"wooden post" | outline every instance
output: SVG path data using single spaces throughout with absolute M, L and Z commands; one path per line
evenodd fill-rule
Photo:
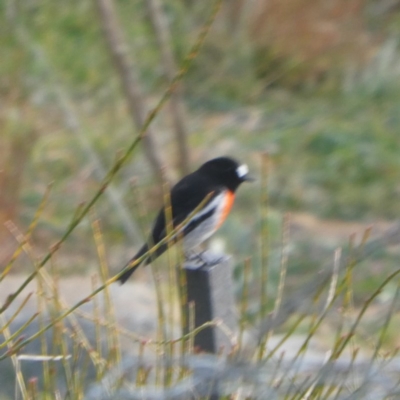
M 234 297 L 234 290 L 232 274 L 232 262 L 229 256 L 217 256 L 209 252 L 204 252 L 201 257 L 206 263 L 195 261 L 189 261 L 185 264 L 185 268 L 187 283 L 187 292 L 188 304 L 194 301 L 195 327 L 199 327 L 206 322 L 218 319 L 234 333 L 236 333 L 238 325 Z M 194 339 L 194 345 L 201 351 L 216 353 L 222 352 L 227 353 L 232 349 L 232 344 L 230 339 L 219 327 L 210 327 L 203 330 L 196 335 Z M 188 325 L 185 330 L 188 331 Z

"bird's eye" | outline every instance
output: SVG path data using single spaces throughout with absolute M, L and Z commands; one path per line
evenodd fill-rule
M 244 177 L 248 174 L 249 170 L 247 165 L 245 164 L 243 164 L 236 168 L 236 173 L 239 178 L 243 178 Z

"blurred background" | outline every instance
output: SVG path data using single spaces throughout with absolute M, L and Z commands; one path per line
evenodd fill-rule
M 268 152 L 268 204 L 260 202 L 261 182 L 240 188 L 234 211 L 212 243 L 235 257 L 239 286 L 243 259 L 253 255 L 255 277 L 259 263 L 260 221 L 264 206 L 268 208 L 271 249 L 271 292 L 275 290 L 278 278 L 282 215 L 291 212 L 291 227 L 287 285 L 296 286 L 313 275 L 326 259 L 332 259 L 335 248 L 348 242 L 349 235 L 356 233 L 359 241 L 366 227 L 373 225 L 373 234 L 385 229 L 398 215 L 400 207 L 400 132 L 400 0 L 225 0 L 204 45 L 171 101 L 158 115 L 148 135 L 96 205 L 92 214 L 76 229 L 56 255 L 57 265 L 63 275 L 90 275 L 99 268 L 91 221 L 99 218 L 110 269 L 116 273 L 140 245 L 162 200 L 159 182 L 162 174 L 172 183 L 207 160 L 218 155 L 230 155 L 248 163 L 254 175 L 260 177 L 261 153 Z M 97 0 L 5 0 L 0 5 L 0 265 L 6 265 L 18 244 L 15 234 L 27 231 L 49 183 L 53 183 L 50 195 L 31 238 L 32 255 L 39 259 L 62 236 L 79 204 L 90 199 L 113 163 L 135 138 L 147 112 L 156 104 L 193 44 L 213 8 L 213 1 L 176 0 L 172 2 L 119 0 L 112 2 Z M 363 298 L 376 278 L 397 264 L 398 248 L 383 250 L 362 271 L 362 283 L 357 287 L 356 298 Z M 12 273 L 26 273 L 34 267 L 24 254 L 13 265 Z M 149 272 L 141 271 L 134 279 L 149 279 Z

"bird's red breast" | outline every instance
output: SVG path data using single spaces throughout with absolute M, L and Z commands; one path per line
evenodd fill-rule
M 221 214 L 220 219 L 218 222 L 216 229 L 220 227 L 227 217 L 233 205 L 235 197 L 235 193 L 227 189 L 224 199 L 223 198 L 224 203 Z

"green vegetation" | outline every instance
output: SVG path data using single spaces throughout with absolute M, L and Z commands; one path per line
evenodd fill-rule
M 311 370 L 312 380 L 297 371 L 285 381 L 286 363 L 279 364 L 279 351 L 263 349 L 263 341 L 277 333 L 288 341 L 301 335 L 302 345 L 309 346 L 310 339 L 319 341 L 330 354 L 326 363 L 333 371 L 336 359 L 345 352 L 351 360 L 359 349 L 367 366 L 384 371 L 383 361 L 396 360 L 398 333 L 398 249 L 385 242 L 372 253 L 353 262 L 352 256 L 368 242 L 361 227 L 350 246 L 346 235 L 330 240 L 329 228 L 310 238 L 304 225 L 289 232 L 288 247 L 283 250 L 283 213 L 303 213 L 342 223 L 360 220 L 362 224 L 394 220 L 399 212 L 400 137 L 397 132 L 400 120 L 399 26 L 399 13 L 375 15 L 351 11 L 344 23 L 355 30 L 342 36 L 352 37 L 355 44 L 345 42 L 334 48 L 330 37 L 320 36 L 316 51 L 307 40 L 313 32 L 313 19 L 307 27 L 292 24 L 287 37 L 266 32 L 274 8 L 280 18 L 273 29 L 284 27 L 307 2 L 298 0 L 292 12 L 282 17 L 279 2 L 270 1 L 271 10 L 241 10 L 244 2 L 236 1 L 240 17 L 223 7 L 202 49 L 182 81 L 186 108 L 193 167 L 212 156 L 228 153 L 248 162 L 254 174 L 260 176 L 261 153 L 269 153 L 268 200 L 260 203 L 260 183 L 241 189 L 234 212 L 219 234 L 236 263 L 235 273 L 242 325 L 247 333 L 256 328 L 266 314 L 288 304 L 293 307 L 249 352 L 241 342 L 225 365 L 227 371 L 236 370 L 245 381 L 246 371 L 258 371 L 254 376 L 268 376 L 264 387 L 283 399 L 330 399 L 342 391 L 356 388 L 340 377 L 328 382 L 320 364 Z M 174 365 L 172 369 L 163 356 L 180 357 L 194 354 L 191 335 L 178 338 L 173 335 L 180 323 L 170 309 L 177 311 L 183 282 L 156 282 L 159 324 L 156 340 L 134 336 L 115 325 L 113 307 L 106 288 L 113 282 L 108 278 L 131 256 L 161 200 L 140 144 L 127 152 L 132 156 L 114 176 L 105 194 L 101 186 L 107 172 L 127 151 L 136 136 L 115 69 L 111 62 L 94 2 L 87 0 L 54 1 L 50 0 L 0 2 L 0 242 L 5 243 L 0 254 L 2 291 L 12 272 L 28 271 L 38 286 L 38 314 L 13 338 L 5 323 L 20 313 L 14 310 L 0 321 L 1 357 L 10 360 L 6 348 L 17 349 L 21 342 L 30 344 L 37 332 L 51 328 L 52 340 L 45 341 L 41 332 L 41 355 L 73 355 L 57 364 L 68 385 L 70 399 L 84 398 L 88 391 L 86 378 L 108 378 L 120 361 L 120 337 L 130 339 L 138 357 L 149 351 L 155 359 L 149 371 L 141 365 L 133 379 L 142 389 L 149 385 L 164 389 L 174 387 L 193 366 Z M 127 51 L 135 59 L 148 110 L 155 105 L 167 88 L 156 39 L 142 2 L 122 0 L 115 2 L 128 43 Z M 210 12 L 212 2 L 177 1 L 165 4 L 164 11 L 171 30 L 172 44 L 178 65 L 187 55 Z M 75 273 L 94 274 L 101 258 L 96 287 L 106 303 L 100 311 L 97 296 L 82 292 L 81 303 L 91 302 L 93 315 L 83 314 L 58 300 L 57 278 Z M 13 368 L 20 380 L 17 387 L 24 399 L 51 399 L 58 384 L 48 359 L 40 372 L 41 387 Z M 177 163 L 169 112 L 163 108 L 152 123 L 157 134 L 155 140 L 170 171 L 176 175 Z M 304 290 L 331 266 L 337 246 L 344 246 L 343 269 L 324 282 L 322 292 Z M 337 0 L 337 14 L 318 16 L 335 33 L 342 32 L 347 1 Z M 90 345 L 74 323 L 77 314 L 97 336 Z M 351 377 L 359 378 L 365 370 L 354 361 Z M 43 208 L 38 209 L 49 182 L 53 186 Z M 51 249 L 62 237 L 63 244 L 55 257 Z M 274 362 L 278 376 L 262 369 Z M 392 388 L 379 381 L 387 392 L 396 394 L 397 380 Z M 251 256 L 247 276 L 242 261 Z M 368 38 L 357 49 L 357 38 Z M 118 389 L 121 376 L 111 383 Z M 86 208 L 98 194 L 96 205 Z M 288 254 L 288 260 L 282 263 L 282 254 Z M 260 384 L 250 379 L 250 388 Z M 236 368 L 238 359 L 245 370 Z M 249 293 L 247 300 L 243 293 L 247 286 Z M 2 227 L 9 219 L 15 224 Z M 46 264 L 40 274 L 36 268 Z M 17 292 L 15 302 L 22 301 Z

